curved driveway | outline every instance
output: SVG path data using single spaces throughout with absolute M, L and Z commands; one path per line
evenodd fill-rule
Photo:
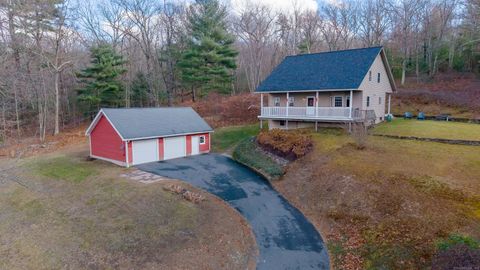
M 329 261 L 325 244 L 319 234 L 310 222 L 305 218 L 303 214 L 294 207 L 276 191 L 272 188 L 270 184 L 260 176 L 248 168 L 227 157 L 215 154 L 209 154 L 145 164 L 136 166 L 141 170 L 172 178 L 180 179 L 205 190 L 223 199 L 242 214 L 249 222 L 254 232 L 260 253 L 257 263 L 257 269 L 270 269 L 274 270 L 289 269 L 329 269 Z

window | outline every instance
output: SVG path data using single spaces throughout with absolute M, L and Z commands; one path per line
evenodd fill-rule
M 378 73 L 377 76 L 377 83 L 380 83 L 380 73 Z
M 382 99 L 383 98 L 379 97 L 379 105 L 383 104 L 382 103 Z
M 314 107 L 314 103 L 315 99 L 314 97 L 307 97 L 307 107 Z
M 285 126 L 285 120 L 281 120 L 280 122 L 279 120 L 279 125 L 281 126 Z
M 204 139 L 206 139 L 204 135 L 203 135 L 199 137 L 199 143 L 201 144 L 205 144 L 206 142 L 206 140 Z
M 370 105 L 370 98 L 371 97 L 367 96 L 366 103 L 366 107 L 369 107 Z
M 294 97 L 289 97 L 288 102 L 288 106 L 290 107 L 294 107 Z
M 280 97 L 274 97 L 274 105 L 275 107 L 279 107 L 280 105 Z
M 369 71 L 369 81 L 372 81 L 372 71 Z
M 334 99 L 334 107 L 343 107 L 343 98 L 340 96 L 335 96 Z
M 350 107 L 350 96 L 347 96 L 346 99 L 346 105 L 344 106 L 349 107 Z

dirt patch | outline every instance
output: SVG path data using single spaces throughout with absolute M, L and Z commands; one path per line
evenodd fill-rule
M 9 269 L 52 269 L 59 268 L 80 269 L 102 269 L 106 268 L 143 269 L 254 269 L 257 251 L 255 241 L 248 224 L 236 211 L 214 196 L 178 181 L 167 180 L 147 185 L 118 176 L 132 171 L 101 161 L 85 161 L 88 147 L 84 144 L 65 148 L 50 154 L 38 155 L 34 158 L 22 159 L 15 163 L 12 159 L 0 159 L 2 169 L 0 187 L 0 266 Z M 167 184 L 179 185 L 207 199 L 199 203 L 193 203 L 162 189 Z M 64 169 L 73 165 L 93 169 L 93 173 L 76 176 Z M 50 166 L 42 169 L 35 165 L 39 162 L 45 162 Z M 65 174 L 69 177 L 76 181 L 65 180 Z M 58 170 L 62 173 L 50 173 Z
M 66 130 L 56 136 L 50 135 L 46 136 L 45 142 L 40 142 L 36 137 L 29 137 L 17 139 L 13 138 L 8 139 L 7 142 L 0 144 L 0 158 L 12 158 L 27 157 L 54 152 L 73 145 L 83 145 L 89 140 L 85 135 L 85 130 L 89 127 L 85 124 L 78 127 Z
M 320 134 L 315 136 L 315 151 L 305 157 L 290 164 L 287 168 L 287 172 L 279 181 L 273 182 L 274 186 L 309 218 L 326 238 L 335 269 L 419 269 L 430 267 L 435 253 L 435 240 L 448 236 L 451 232 L 460 232 L 479 238 L 480 218 L 475 215 L 478 204 L 478 189 L 471 189 L 471 185 L 463 181 L 462 171 L 470 170 L 478 175 L 472 179 L 480 179 L 474 160 L 469 151 L 480 154 L 480 150 L 462 149 L 468 146 L 442 145 L 442 149 L 437 149 L 436 143 L 429 143 L 431 148 L 421 147 L 419 142 L 408 142 L 375 137 L 370 137 L 365 151 L 352 146 L 350 137 L 340 135 Z M 455 171 L 446 172 L 436 169 L 440 166 L 447 166 L 447 160 L 453 158 L 460 159 L 462 152 L 465 163 L 457 162 Z M 427 159 L 425 155 L 434 155 L 437 159 Z M 406 161 L 413 163 L 411 167 Z

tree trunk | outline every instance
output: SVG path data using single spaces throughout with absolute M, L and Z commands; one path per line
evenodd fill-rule
M 60 134 L 59 133 L 59 114 L 60 102 L 59 83 L 60 72 L 57 70 L 55 70 L 54 80 L 55 94 L 55 122 L 54 135 Z

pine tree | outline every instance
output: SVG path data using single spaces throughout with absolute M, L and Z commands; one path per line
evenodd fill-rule
M 236 67 L 235 57 L 239 53 L 233 48 L 234 38 L 227 30 L 226 18 L 227 14 L 225 7 L 220 4 L 218 0 L 196 0 L 195 4 L 191 6 L 188 16 L 188 27 L 189 33 L 188 42 L 188 46 L 183 54 L 179 64 L 182 80 L 186 86 L 192 89 L 193 98 L 195 99 L 195 91 L 198 91 L 200 96 L 206 95 L 209 91 L 216 91 L 222 93 L 229 93 L 232 91 L 233 71 Z
M 90 113 L 94 113 L 94 110 L 98 110 L 102 107 L 118 107 L 122 102 L 122 96 L 123 88 L 122 83 L 118 81 L 118 77 L 127 71 L 122 65 L 126 62 L 121 55 L 117 54 L 113 48 L 109 45 L 102 45 L 91 48 L 91 54 L 92 60 L 90 66 L 82 70 L 77 76 L 82 79 L 82 81 L 86 86 L 78 91 L 78 100 L 84 105 L 85 105 Z
M 136 107 L 143 107 L 147 105 L 148 105 L 148 99 L 149 87 L 146 75 L 142 72 L 137 72 L 139 73 L 136 73 L 135 77 L 131 84 L 132 100 L 132 105 Z

